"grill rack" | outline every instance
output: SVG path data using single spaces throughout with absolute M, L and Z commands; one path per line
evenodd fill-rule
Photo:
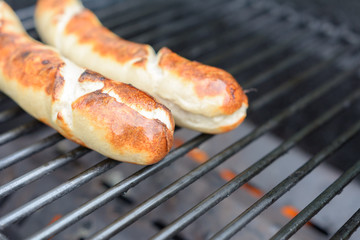
M 182 54 L 209 64 L 219 65 L 231 56 L 235 56 L 252 47 L 260 46 L 268 42 L 268 37 L 256 35 L 258 31 L 271 32 L 270 38 L 278 41 L 275 47 L 263 49 L 242 63 L 226 67 L 235 76 L 247 69 L 272 56 L 277 55 L 289 48 L 289 44 L 296 40 L 311 49 L 316 49 L 316 41 L 296 29 L 286 38 L 282 32 L 287 26 L 275 17 L 269 19 L 269 14 L 277 16 L 283 14 L 281 11 L 270 11 L 264 1 L 230 1 L 226 4 L 218 0 L 212 0 L 202 7 L 202 15 L 193 14 L 189 19 L 184 14 L 195 10 L 201 4 L 197 2 L 182 5 L 177 1 L 167 3 L 162 2 L 154 7 L 145 7 L 139 10 L 139 6 L 146 5 L 146 1 L 126 1 L 114 4 L 109 1 L 99 3 L 88 1 L 88 6 L 94 10 L 106 26 L 125 37 L 137 41 L 151 43 L 156 49 L 164 45 L 175 48 L 182 41 L 183 48 L 178 50 Z M 259 125 L 256 129 L 163 189 L 110 225 L 96 233 L 90 239 L 106 239 L 113 236 L 221 164 L 261 136 L 277 127 L 284 121 L 310 105 L 322 96 L 350 79 L 357 78 L 357 65 L 341 71 L 325 83 L 313 89 L 307 94 L 277 113 L 270 119 Z M 166 239 L 175 235 L 267 167 L 308 135 L 333 119 L 357 101 L 360 96 L 360 89 L 356 89 L 310 123 L 306 125 L 285 141 L 278 147 L 203 200 L 159 232 L 153 239 Z M 61 231 L 135 186 L 160 170 L 164 169 L 194 148 L 214 137 L 206 134 L 199 134 L 183 145 L 175 149 L 158 164 L 142 168 L 130 176 L 47 227 L 39 231 L 28 239 L 46 239 Z M 345 144 L 360 131 L 360 124 L 356 122 L 328 146 L 315 155 L 300 169 L 296 171 L 213 236 L 214 239 L 227 239 L 238 231 L 281 196 L 330 155 Z M 0 229 L 5 229 L 39 209 L 74 190 L 96 177 L 121 164 L 106 158 L 48 192 L 34 199 L 22 206 L 0 217 Z M 317 64 L 298 74 L 251 102 L 249 117 L 286 92 L 292 90 L 340 61 L 357 47 L 339 44 L 328 60 L 319 60 Z M 223 16 L 236 6 L 251 8 L 248 14 L 241 15 L 241 21 L 252 21 L 252 29 L 240 28 L 224 33 L 223 37 L 228 44 L 236 43 L 236 47 L 218 46 L 215 50 L 216 43 L 209 39 L 206 31 L 198 33 L 198 39 L 201 44 L 194 44 L 193 39 L 188 47 L 184 31 L 201 29 L 205 22 L 216 22 L 219 15 Z M 301 227 L 329 201 L 360 172 L 359 160 L 353 166 L 275 235 L 273 239 L 283 239 L 288 237 Z M 0 187 L 0 200 L 28 184 L 79 158 L 90 151 L 82 147 L 77 148 L 11 181 Z M 302 51 L 292 54 L 276 63 L 275 67 L 255 75 L 248 80 L 239 82 L 247 89 L 266 82 L 273 76 L 310 57 L 309 53 Z M 54 134 L 0 160 L 0 169 L 5 169 L 33 154 L 52 146 L 63 139 L 60 135 Z M 41 124 L 33 120 L 0 134 L 0 143 L 4 145 L 32 131 L 36 131 Z M 359 210 L 344 225 L 333 237 L 348 236 L 359 226 Z M 32 7 L 18 12 L 30 34 L 37 37 L 32 24 Z M 22 113 L 17 106 L 3 110 L 0 114 L 1 124 L 5 123 Z M 158 29 L 153 27 L 169 20 L 175 21 Z M 234 13 L 225 16 L 231 20 L 239 13 Z M 145 26 L 141 19 L 147 15 L 147 21 Z M 1 97 L 1 102 L 7 101 L 7 97 Z M 133 23 L 128 27 L 122 27 L 129 23 Z M 121 17 L 113 19 L 114 14 Z M 220 5 L 224 10 L 218 11 Z M 157 36 L 165 36 L 158 40 Z M 4 234 L 0 238 L 7 239 Z M 140 29 L 145 31 L 139 34 Z M 288 27 L 289 31 L 294 27 Z

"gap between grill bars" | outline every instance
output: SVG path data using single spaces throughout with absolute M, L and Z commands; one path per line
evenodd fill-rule
M 280 17 L 269 17 L 274 11 L 261 1 L 232 0 L 225 3 L 218 0 L 208 1 L 204 6 L 196 1 L 184 4 L 180 1 L 171 1 L 164 3 L 156 0 L 153 4 L 142 1 L 125 1 L 113 4 L 110 0 L 99 3 L 89 0 L 87 6 L 94 9 L 104 24 L 120 35 L 135 41 L 151 43 L 157 49 L 165 45 L 179 49 L 188 57 L 214 65 L 221 65 L 231 59 L 235 60 L 225 67 L 235 76 L 240 76 L 249 69 L 276 56 L 280 56 L 296 42 L 300 42 L 302 47 L 317 48 L 321 44 L 292 25 L 285 23 L 281 19 L 285 14 Z M 197 167 L 190 169 L 182 176 L 166 186 L 104 228 L 98 230 L 90 239 L 108 239 L 138 220 L 184 189 L 203 178 L 207 174 L 223 164 L 232 156 L 298 113 L 302 111 L 339 86 L 356 78 L 358 66 L 354 68 L 338 72 L 321 84 L 268 119 L 251 132 L 225 148 Z M 346 111 L 358 101 L 360 90 L 354 89 L 347 96 L 321 112 L 318 117 L 306 124 L 265 156 L 240 173 L 233 179 L 216 190 L 193 206 L 186 206 L 187 211 L 157 233 L 152 239 L 166 239 L 177 234 L 269 166 L 306 137 Z M 167 168 L 193 149 L 214 139 L 212 135 L 198 134 L 172 151 L 158 164 L 142 168 L 71 211 L 55 222 L 39 230 L 27 239 L 47 239 L 59 233 L 129 190 L 134 188 L 158 172 Z M 215 239 L 227 239 L 243 227 L 299 181 L 309 172 L 360 131 L 358 123 L 313 157 L 303 166 L 307 171 L 298 170 L 261 198 L 253 205 L 212 237 Z M 119 163 L 105 158 L 72 178 L 0 217 L 0 233 L 11 226 L 80 187 L 84 184 L 118 166 Z M 254 98 L 250 105 L 249 118 L 257 111 L 261 111 L 282 95 L 295 89 L 333 67 L 341 59 L 352 53 L 356 47 L 341 46 L 336 48 L 326 60 L 320 60 L 275 86 L 269 91 Z M 78 147 L 0 186 L 0 201 L 29 185 L 76 160 L 90 151 L 82 147 Z M 358 162 L 334 182 L 310 204 L 278 232 L 273 239 L 280 239 L 294 233 L 324 206 L 324 198 L 328 202 L 358 174 L 360 166 Z M 301 51 L 294 52 L 276 60 L 272 66 L 253 74 L 248 78 L 239 82 L 246 88 L 253 88 L 265 83 L 285 71 L 311 58 L 311 54 Z M 59 134 L 53 134 L 0 159 L 0 171 L 26 160 L 29 156 L 49 148 L 63 140 Z M 33 120 L 0 134 L 0 144 L 5 145 L 33 131 L 38 131 L 39 123 Z M 230 24 L 221 34 L 224 44 L 218 46 L 218 39 L 213 40 L 214 34 L 203 29 L 206 24 L 217 26 L 219 17 Z M 332 237 L 350 236 L 359 225 L 359 210 Z M 0 123 L 3 124 L 20 116 L 23 112 L 17 107 L 0 110 Z M 36 37 L 31 15 L 32 7 L 18 12 L 29 32 Z M 193 32 L 198 39 L 192 45 L 187 44 L 187 31 Z M 255 53 L 246 58 L 247 61 L 240 61 L 236 58 L 251 50 Z M 257 33 L 269 31 L 275 44 L 269 44 L 269 37 Z M 242 27 L 245 22 L 253 26 L 250 30 Z M 6 239 L 5 235 L 0 234 L 0 239 Z M 197 8 L 203 8 L 199 15 Z M 283 31 L 290 31 L 285 37 Z

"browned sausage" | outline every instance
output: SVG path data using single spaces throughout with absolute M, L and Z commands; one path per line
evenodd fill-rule
M 32 39 L 26 34 L 14 12 L 4 2 L 0 0 L 0 89 L 9 96 L 31 115 L 55 129 L 68 139 L 95 150 L 113 159 L 139 164 L 152 164 L 163 158 L 169 151 L 172 145 L 173 138 L 174 124 L 170 111 L 147 94 L 129 85 L 111 80 L 95 72 L 79 67 L 59 54 L 55 49 L 44 45 Z
M 59 49 L 61 53 L 76 63 L 100 73 L 110 78 L 121 82 L 130 83 L 140 89 L 149 93 L 171 110 L 177 125 L 208 133 L 221 133 L 234 129 L 245 119 L 248 103 L 247 98 L 242 89 L 236 81 L 230 74 L 223 70 L 186 59 L 163 47 L 156 55 L 152 48 L 148 45 L 133 43 L 119 37 L 101 25 L 98 19 L 91 11 L 84 8 L 79 0 L 39 0 L 36 7 L 35 18 L 37 29 L 42 39 L 49 44 Z

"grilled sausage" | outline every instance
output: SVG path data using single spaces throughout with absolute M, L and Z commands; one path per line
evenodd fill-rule
M 77 66 L 69 60 L 63 57 L 54 49 L 30 38 L 23 29 L 19 20 L 9 6 L 0 0 L 0 89 L 20 105 L 23 109 L 36 118 L 55 129 L 65 137 L 77 143 L 90 148 L 114 159 L 139 164 L 152 164 L 163 158 L 171 148 L 173 139 L 174 121 L 169 110 L 149 95 L 129 85 L 108 79 L 97 73 Z
M 185 59 L 176 54 L 167 48 L 162 48 L 156 55 L 151 46 L 127 41 L 119 37 L 101 25 L 98 19 L 91 11 L 84 8 L 79 0 L 38 0 L 35 12 L 35 20 L 37 29 L 42 39 L 47 43 L 59 49 L 61 53 L 79 65 L 86 67 L 117 81 L 130 83 L 136 87 L 149 93 L 171 110 L 177 125 L 208 133 L 221 133 L 234 129 L 244 120 L 248 104 L 247 98 L 242 89 L 236 81 L 230 74 L 223 70 Z

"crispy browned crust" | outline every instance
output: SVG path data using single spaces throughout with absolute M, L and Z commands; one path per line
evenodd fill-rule
M 69 5 L 69 3 L 73 2 L 73 0 L 50 0 L 52 1 L 46 0 L 38 0 L 37 3 L 37 10 L 41 11 L 45 11 L 45 12 L 50 10 L 52 11 L 55 18 L 52 19 L 55 23 L 58 19 L 55 17 L 63 13 L 65 8 Z
M 114 86 L 114 82 L 106 78 L 102 75 L 88 69 L 79 77 L 79 82 L 94 82 L 103 81 L 104 85 L 104 90 L 110 90 L 118 95 L 125 101 L 129 104 L 136 106 L 144 110 L 149 111 L 159 108 L 163 108 L 167 113 L 170 117 L 171 113 L 170 110 L 166 108 L 163 104 L 156 102 L 155 98 L 144 92 L 140 91 L 136 88 L 130 85 L 119 82 L 116 82 L 116 86 Z
M 65 64 L 59 57 L 57 53 L 51 50 L 42 48 L 36 43 L 26 39 L 21 34 L 7 33 L 3 33 L 0 28 L 1 35 L 0 36 L 0 54 L 2 61 L 0 61 L 0 67 L 5 77 L 9 79 L 15 79 L 25 87 L 33 88 L 39 91 L 43 91 L 52 97 L 53 101 L 56 100 L 63 90 L 64 80 L 60 73 L 59 69 Z
M 168 109 L 154 100 L 151 96 L 129 85 L 111 80 L 89 70 L 83 73 L 77 81 L 84 82 L 89 81 L 105 83 L 103 89 L 84 95 L 72 103 L 72 109 L 82 114 L 89 119 L 95 129 L 106 135 L 105 141 L 110 145 L 114 153 L 130 152 L 145 154 L 149 157 L 143 162 L 136 162 L 142 164 L 152 164 L 162 159 L 171 148 L 173 139 L 174 122 Z M 0 69 L 6 81 L 15 81 L 22 87 L 29 89 L 34 89 L 34 93 L 42 92 L 49 96 L 53 103 L 60 99 L 65 82 L 60 70 L 65 64 L 58 53 L 29 38 L 25 35 L 7 32 L 2 24 L 0 30 Z M 148 111 L 159 109 L 166 112 L 172 121 L 170 130 L 166 125 L 157 119 L 148 119 L 128 105 L 135 106 L 139 109 Z M 60 111 L 57 116 L 56 123 L 62 135 L 82 145 L 86 146 L 73 132 L 64 120 L 63 116 Z M 103 92 L 112 91 L 119 96 L 124 103 L 117 102 L 115 98 Z M 40 121 L 52 126 L 51 119 L 40 118 Z
M 219 132 L 223 133 L 228 132 L 234 129 L 242 123 L 245 119 L 246 115 L 245 115 L 236 122 L 230 125 L 220 127 L 219 130 Z
M 87 69 L 79 78 L 79 82 L 94 82 L 103 81 L 104 87 L 100 90 L 86 95 L 75 101 L 72 105 L 72 109 L 88 116 L 92 123 L 96 131 L 106 132 L 107 142 L 111 143 L 115 153 L 119 149 L 124 149 L 131 150 L 135 152 L 147 152 L 149 156 L 149 161 L 145 164 L 151 164 L 157 162 L 164 156 L 164 152 L 170 151 L 173 140 L 173 130 L 175 125 L 170 112 L 165 106 L 156 102 L 154 98 L 130 85 L 119 82 L 112 81 L 95 72 Z M 142 110 L 149 111 L 156 109 L 161 109 L 166 112 L 171 120 L 171 130 L 169 130 L 165 124 L 158 120 L 146 118 L 136 111 L 126 105 L 135 106 Z M 109 92 L 111 91 L 119 96 L 127 105 L 117 102 L 116 99 L 103 92 Z
M 144 152 L 149 153 L 149 160 L 144 164 L 151 164 L 157 162 L 164 156 L 164 152 L 168 152 L 172 145 L 173 138 L 172 134 L 163 123 L 157 120 L 151 120 L 144 117 L 124 104 L 118 102 L 107 94 L 96 91 L 83 96 L 74 102 L 72 105 L 73 110 L 80 112 L 84 116 L 88 115 L 88 119 L 91 119 L 90 124 L 95 127 L 94 131 L 105 132 L 107 142 L 110 142 L 116 153 L 120 149 L 125 151 Z M 161 148 L 153 146 L 161 146 Z
M 241 115 L 246 115 L 246 109 L 248 105 L 248 99 L 241 87 L 231 74 L 221 69 L 202 64 L 198 62 L 186 59 L 176 54 L 167 48 L 162 48 L 157 55 L 159 60 L 157 65 L 148 64 L 148 61 L 156 60 L 153 56 L 151 48 L 149 45 L 135 43 L 125 40 L 103 27 L 95 15 L 90 10 L 82 9 L 81 5 L 78 0 L 67 0 L 65 4 L 61 4 L 57 6 L 49 4 L 38 9 L 39 16 L 43 15 L 47 17 L 46 12 L 53 12 L 55 8 L 65 8 L 69 9 L 74 5 L 76 10 L 79 7 L 80 12 L 71 17 L 64 30 L 63 36 L 74 36 L 76 40 L 76 45 L 85 46 L 94 54 L 99 56 L 103 60 L 108 58 L 121 65 L 129 64 L 131 62 L 133 67 L 142 67 L 145 71 L 150 70 L 147 75 L 152 76 L 152 67 L 160 67 L 156 70 L 164 71 L 168 79 L 173 80 L 177 83 L 184 84 L 185 88 L 194 93 L 191 97 L 199 104 L 204 103 L 203 107 L 196 109 L 188 109 L 188 106 L 184 104 L 177 106 L 182 110 L 186 109 L 188 113 L 206 117 L 206 120 L 212 117 L 221 116 L 225 118 L 230 117 L 236 122 L 228 126 L 219 127 L 215 123 L 217 129 L 221 128 L 223 132 L 231 130 L 237 126 L 244 120 Z M 161 97 L 156 91 L 150 94 Z M 44 0 L 40 0 L 38 6 L 42 4 Z M 55 9 L 55 12 L 62 12 L 58 9 Z M 102 74 L 108 74 L 106 69 Z M 77 60 L 80 65 L 82 60 Z M 192 127 L 191 122 L 187 127 Z M 188 85 L 193 89 L 187 89 Z M 241 119 L 235 120 L 235 116 Z M 55 17 L 52 13 L 50 17 Z M 53 2 L 58 0 L 49 0 Z M 94 67 L 91 63 L 89 66 Z M 137 69 L 131 68 L 132 71 Z M 138 87 L 142 86 L 140 83 Z M 179 118 L 182 116 L 175 116 Z
M 60 68 L 64 65 L 64 63 L 56 52 L 46 48 L 44 48 L 37 43 L 20 34 L 10 33 L 4 33 L 0 27 L 0 67 L 5 78 L 17 81 L 22 86 L 26 88 L 32 88 L 36 92 L 44 92 L 51 98 L 52 102 L 58 101 L 63 91 L 64 83 L 64 79 L 60 72 Z M 57 123 L 60 127 L 64 136 L 80 144 L 85 145 L 80 140 L 72 135 L 71 131 L 59 113 L 57 117 Z M 38 119 L 41 121 L 50 126 L 52 126 L 48 119 Z
M 146 45 L 134 43 L 123 39 L 119 37 L 101 25 L 95 15 L 90 11 L 84 8 L 80 13 L 76 14 L 69 22 L 66 26 L 65 30 L 66 34 L 76 34 L 80 43 L 91 44 L 94 50 L 103 56 L 109 57 L 121 63 L 127 63 L 129 60 L 138 59 L 134 64 L 138 66 L 143 66 L 146 64 L 148 52 Z M 72 0 L 38 0 L 37 4 L 36 11 L 40 13 L 50 12 L 55 26 L 67 7 L 71 6 L 76 1 Z M 93 41 L 94 38 L 97 38 L 97 41 Z
M 159 53 L 162 56 L 158 65 L 162 68 L 170 71 L 177 75 L 185 81 L 189 81 L 193 83 L 195 92 L 200 99 L 221 95 L 225 97 L 221 109 L 224 114 L 230 115 L 241 107 L 243 103 L 247 102 L 247 98 L 242 89 L 231 74 L 221 69 L 205 65 L 194 61 L 190 61 L 174 53 L 167 48 L 162 48 Z M 134 64 L 137 66 L 145 66 L 147 60 L 148 54 L 146 45 L 132 42 L 123 39 L 114 34 L 99 23 L 96 17 L 91 11 L 84 9 L 83 11 L 72 18 L 67 25 L 65 30 L 65 34 L 75 34 L 79 40 L 79 43 L 90 44 L 93 48 L 93 50 L 102 56 L 110 57 L 118 62 L 123 64 L 133 59 L 140 59 Z
M 231 114 L 240 108 L 244 102 L 247 104 L 247 97 L 240 86 L 236 81 L 231 74 L 221 69 L 209 66 L 195 61 L 191 61 L 178 55 L 167 48 L 162 48 L 159 52 L 160 57 L 159 65 L 161 68 L 170 72 L 180 78 L 185 82 L 191 82 L 194 86 L 194 91 L 199 99 L 203 99 L 208 97 L 221 96 L 225 97 L 221 107 L 223 114 Z
M 118 62 L 124 64 L 133 59 L 139 59 L 136 63 L 137 66 L 145 66 L 147 59 L 148 53 L 146 45 L 134 43 L 123 39 L 114 34 L 99 23 L 95 15 L 90 11 L 85 8 L 82 12 L 76 15 L 70 20 L 65 29 L 65 34 L 75 34 L 78 38 L 80 43 L 87 44 L 91 44 L 93 46 L 93 50 L 103 56 L 107 57 L 112 58 Z

